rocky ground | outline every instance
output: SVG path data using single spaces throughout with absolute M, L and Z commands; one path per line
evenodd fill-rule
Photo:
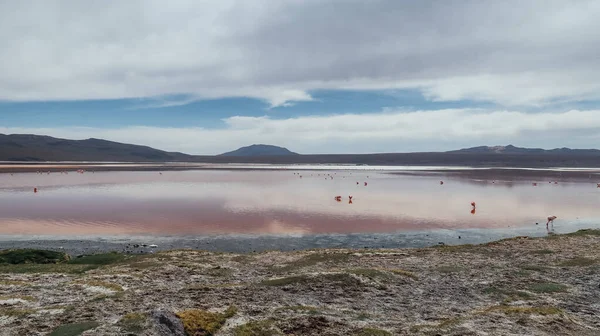
M 554 235 L 544 238 L 516 238 L 480 245 L 443 246 L 415 249 L 336 249 L 240 254 L 186 250 L 166 251 L 145 255 L 103 254 L 78 258 L 55 264 L 0 264 L 0 335 L 231 335 L 238 336 L 267 335 L 346 335 L 369 336 L 406 335 L 600 335 L 600 230 L 587 230 L 565 235 Z

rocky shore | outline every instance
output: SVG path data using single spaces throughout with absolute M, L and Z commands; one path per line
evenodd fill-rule
M 575 233 L 538 238 L 521 237 L 478 245 L 450 245 L 408 249 L 328 249 L 293 251 L 277 251 L 243 254 L 187 250 L 162 251 L 144 255 L 112 253 L 67 258 L 59 253 L 57 259 L 25 259 L 18 263 L 21 251 L 0 252 L 0 335 L 250 335 L 348 335 L 369 336 L 406 335 L 600 335 L 600 230 L 582 230 Z

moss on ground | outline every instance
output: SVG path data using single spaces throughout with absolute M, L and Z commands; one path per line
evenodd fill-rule
M 124 316 L 121 319 L 118 323 L 121 328 L 125 331 L 131 333 L 140 333 L 144 330 L 147 319 L 146 315 L 139 313 L 129 313 Z
M 84 332 L 95 328 L 99 326 L 99 323 L 90 321 L 91 322 L 84 322 L 68 324 L 62 325 L 53 330 L 48 336 L 76 336 L 80 335 Z
M 389 332 L 385 330 L 374 328 L 362 328 L 355 333 L 356 336 L 391 336 L 393 335 Z
M 53 251 L 32 249 L 12 249 L 10 250 L 6 250 L 0 251 L 0 264 L 54 264 L 65 262 L 69 260 L 70 256 L 66 253 Z
M 501 312 L 508 315 L 524 314 L 525 315 L 542 315 L 544 316 L 549 315 L 553 315 L 562 313 L 562 310 L 556 307 L 548 306 L 529 307 L 517 306 L 500 305 L 498 306 L 493 306 L 486 309 L 485 312 Z
M 569 267 L 578 266 L 584 267 L 593 265 L 597 263 L 597 260 L 583 257 L 579 257 L 564 261 L 560 263 L 560 266 L 565 266 Z
M 342 263 L 347 263 L 351 256 L 347 253 L 330 253 L 316 252 L 304 256 L 297 260 L 288 263 L 284 266 L 280 267 L 273 267 L 271 271 L 284 273 L 316 265 L 322 263 L 333 263 L 337 264 Z
M 233 329 L 233 336 L 278 336 L 283 334 L 275 328 L 272 321 L 268 320 L 264 320 L 260 321 L 254 321 L 238 326 Z
M 564 285 L 556 283 L 548 282 L 541 282 L 543 283 L 538 283 L 530 285 L 529 289 L 534 292 L 539 293 L 554 293 L 563 292 L 567 291 L 568 287 Z
M 221 328 L 228 318 L 232 317 L 237 311 L 236 307 L 231 306 L 223 313 L 215 313 L 204 310 L 196 309 L 182 311 L 176 314 L 181 320 L 188 335 L 199 335 L 212 336 Z

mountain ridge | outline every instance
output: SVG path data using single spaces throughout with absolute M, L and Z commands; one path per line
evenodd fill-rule
M 273 156 L 296 155 L 300 155 L 300 154 L 293 152 L 284 147 L 262 144 L 252 144 L 254 145 L 244 146 L 232 151 L 220 154 L 217 156 Z
M 600 150 L 596 149 L 573 149 L 565 147 L 551 149 L 533 148 L 519 147 L 509 144 L 510 145 L 498 146 L 480 146 L 465 148 L 457 150 L 447 151 L 447 153 L 484 153 L 507 154 L 553 154 L 574 155 L 572 154 L 581 155 L 600 155 Z

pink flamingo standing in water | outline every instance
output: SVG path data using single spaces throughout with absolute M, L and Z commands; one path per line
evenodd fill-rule
M 550 216 L 546 219 L 548 220 L 546 224 L 547 228 L 548 226 L 548 225 L 552 223 L 553 225 L 553 221 L 558 217 L 556 216 Z

